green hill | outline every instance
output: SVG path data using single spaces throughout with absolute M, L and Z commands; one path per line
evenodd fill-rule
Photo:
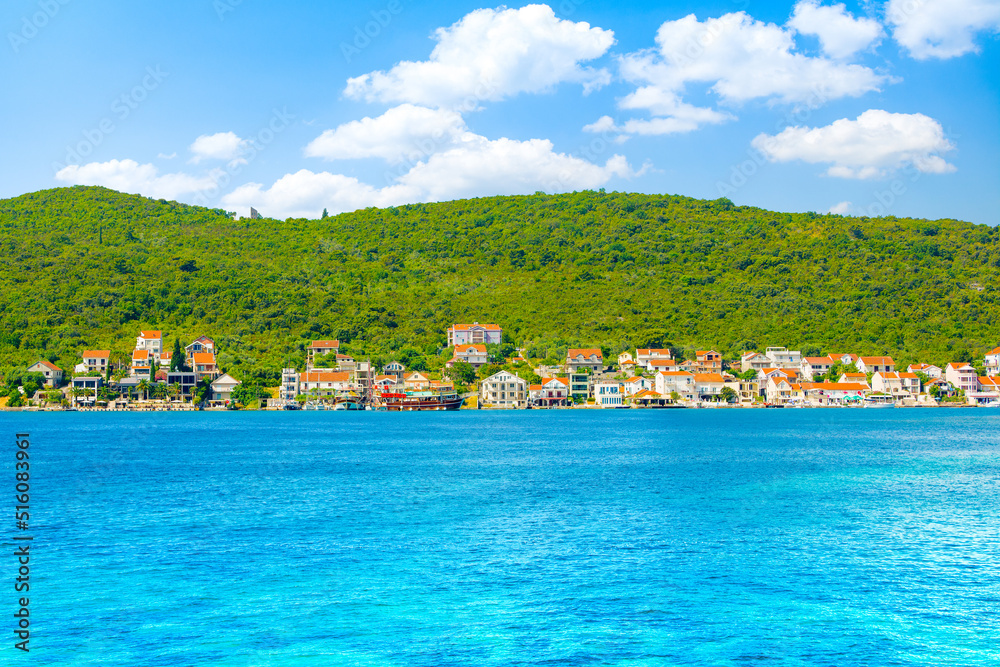
M 560 357 L 567 346 L 602 345 L 611 351 L 670 342 L 685 348 L 715 348 L 730 358 L 745 350 L 781 343 L 807 352 L 830 351 L 893 354 L 899 362 L 967 359 L 1000 342 L 998 276 L 1000 235 L 996 228 L 957 221 L 776 213 L 717 200 L 600 192 L 487 198 L 359 211 L 318 220 L 235 220 L 226 212 L 124 194 L 96 186 L 48 190 L 0 201 L 0 367 L 27 364 L 42 354 L 68 369 L 84 348 L 107 348 L 127 354 L 139 329 L 163 329 L 169 347 L 177 335 L 185 342 L 202 333 L 214 337 L 221 348 L 220 364 L 229 370 L 270 369 L 302 361 L 304 345 L 314 338 L 340 338 L 354 354 L 411 359 L 427 354 L 433 367 L 448 324 L 458 321 L 498 322 L 507 336 L 539 357 Z

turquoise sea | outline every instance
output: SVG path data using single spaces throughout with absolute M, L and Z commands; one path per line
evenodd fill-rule
M 4 554 L 12 551 L 15 432 L 31 433 L 31 652 L 14 650 L 14 557 L 0 557 L 0 664 L 63 665 L 1000 665 L 1000 410 L 814 410 L 554 411 L 427 413 L 0 413 L 0 493 Z

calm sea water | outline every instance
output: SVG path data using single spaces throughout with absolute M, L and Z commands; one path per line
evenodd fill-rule
M 0 527 L 7 553 L 13 533 L 13 433 L 30 430 L 32 471 L 31 654 L 13 650 L 14 558 L 0 558 L 0 659 L 3 664 L 107 665 L 997 665 L 1000 651 L 1000 410 L 686 411 L 413 413 L 0 414 L 0 495 L 10 507 Z

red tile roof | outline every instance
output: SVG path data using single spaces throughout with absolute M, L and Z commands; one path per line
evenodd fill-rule
M 576 348 L 567 350 L 567 358 L 571 359 L 580 356 L 586 357 L 595 356 L 600 359 L 603 359 L 603 352 L 598 348 L 585 348 L 575 349 Z
M 350 372 L 309 371 L 300 374 L 300 382 L 348 382 L 350 379 Z
M 192 359 L 195 364 L 209 364 L 207 365 L 215 364 L 215 357 L 214 353 L 208 352 L 201 352 L 199 353 L 195 353 L 192 355 Z
M 318 349 L 339 348 L 339 340 L 316 340 L 311 343 L 309 347 L 311 349 Z
M 480 328 L 488 330 L 501 330 L 501 327 L 495 324 L 486 324 L 474 323 L 472 324 L 455 324 L 450 328 L 455 331 L 464 330 L 470 330 L 474 328 Z
M 82 353 L 81 357 L 85 359 L 88 358 L 110 358 L 110 350 L 86 350 Z
M 468 354 L 472 353 L 487 354 L 487 347 L 483 344 L 460 344 L 455 346 L 455 350 L 454 354 L 456 357 L 460 354 Z
M 162 339 L 162 332 L 157 330 L 151 330 L 147 331 L 140 331 L 140 338 L 147 339 Z

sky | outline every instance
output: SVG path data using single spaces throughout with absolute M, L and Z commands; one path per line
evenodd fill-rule
M 626 3 L 585 0 L 503 5 L 451 1 L 267 2 L 260 0 L 176 0 L 170 3 L 128 3 L 93 0 L 7 0 L 2 15 L 0 135 L 0 197 L 81 183 L 248 214 L 251 205 L 270 218 L 314 217 L 368 207 L 483 196 L 597 190 L 686 195 L 781 211 L 960 219 L 990 225 L 1000 220 L 1000 0 L 917 0 L 760 2 L 755 0 Z

